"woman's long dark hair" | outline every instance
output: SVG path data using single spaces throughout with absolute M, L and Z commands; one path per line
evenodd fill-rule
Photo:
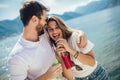
M 51 21 L 55 21 L 60 29 L 61 29 L 62 33 L 64 39 L 68 40 L 68 37 L 69 39 L 72 34 L 73 30 L 72 30 L 65 25 L 65 24 L 59 17 L 55 16 L 51 16 L 49 19 L 48 17 L 47 24 Z M 54 43 L 54 42 L 50 37 L 50 41 Z M 48 32 L 48 28 L 47 30 L 48 24 L 46 27 L 47 32 Z

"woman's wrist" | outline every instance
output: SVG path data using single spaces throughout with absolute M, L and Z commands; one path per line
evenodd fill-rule
M 68 52 L 73 56 L 74 56 L 76 52 L 76 50 L 72 49 Z
M 76 60 L 79 54 L 79 52 L 77 50 L 74 56 L 74 57 Z
M 80 52 L 73 49 L 71 49 L 70 53 L 76 60 Z

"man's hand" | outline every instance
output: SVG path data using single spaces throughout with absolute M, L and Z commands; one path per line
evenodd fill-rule
M 56 64 L 58 65 L 55 65 L 49 68 L 47 72 L 41 76 L 36 79 L 37 80 L 50 80 L 58 77 L 62 72 L 62 68 L 61 64 Z
M 61 64 L 56 64 L 58 65 L 55 65 L 49 68 L 46 74 L 48 75 L 49 79 L 52 79 L 58 77 L 62 72 L 62 68 Z

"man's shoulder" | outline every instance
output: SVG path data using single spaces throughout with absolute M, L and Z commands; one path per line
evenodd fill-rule
M 12 61 L 16 62 L 21 61 L 25 62 L 29 61 L 31 55 L 29 53 L 31 52 L 29 50 L 24 48 L 23 46 L 18 43 L 14 46 L 14 47 L 10 53 L 8 57 L 8 61 Z M 33 59 L 32 57 L 31 59 Z M 29 51 L 29 52 L 28 53 L 28 51 Z M 34 52 L 33 51 L 33 53 L 34 53 Z
M 11 57 L 17 55 L 18 55 L 24 51 L 24 48 L 19 44 L 21 43 L 17 42 L 11 51 L 9 55 Z

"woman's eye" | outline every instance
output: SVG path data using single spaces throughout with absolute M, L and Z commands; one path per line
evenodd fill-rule
M 53 29 L 49 28 L 48 27 L 48 31 L 53 31 Z
M 56 28 L 56 29 L 60 29 L 57 25 Z

